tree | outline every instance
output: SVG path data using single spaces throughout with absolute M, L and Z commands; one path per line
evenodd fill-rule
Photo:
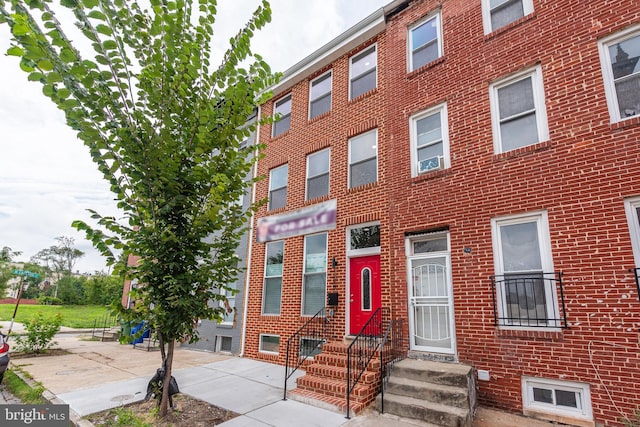
M 0 249 L 0 297 L 4 296 L 6 292 L 8 285 L 9 280 L 14 277 L 12 272 L 13 268 L 11 264 L 13 261 L 15 256 L 19 256 L 21 252 L 12 250 L 9 246 L 5 246 Z
M 244 126 L 253 109 L 271 96 L 266 89 L 278 80 L 261 57 L 250 50 L 252 34 L 270 20 L 271 11 L 268 2 L 263 0 L 246 25 L 232 38 L 219 67 L 212 66 L 214 55 L 211 49 L 216 10 L 215 0 L 154 0 L 149 11 L 141 9 L 138 3 L 121 0 L 59 0 L 74 15 L 75 26 L 65 26 L 50 0 L 0 0 L 0 18 L 11 27 L 13 44 L 7 54 L 19 57 L 21 68 L 30 74 L 27 79 L 42 83 L 43 93 L 64 111 L 68 125 L 75 129 L 118 200 L 118 206 L 124 213 L 124 222 L 92 212 L 95 226 L 76 220 L 73 225 L 87 236 L 115 270 L 144 285 L 135 290 L 137 303 L 127 316 L 145 318 L 156 331 L 161 342 L 165 384 L 169 384 L 175 343 L 186 339 L 197 340 L 197 319 L 222 320 L 224 305 L 210 302 L 225 301 L 223 290 L 238 277 L 238 261 L 235 249 L 250 217 L 236 202 L 253 182 L 246 179 L 256 158 L 258 146 L 241 147 L 241 143 L 255 130 L 255 124 Z M 91 44 L 90 56 L 86 58 L 67 33 L 77 27 Z M 141 257 L 137 264 L 127 269 L 116 263 L 114 249 Z M 168 387 L 164 388 L 159 411 L 161 418 L 167 414 Z
M 109 275 L 103 273 L 99 273 L 88 278 L 84 284 L 84 296 L 85 294 L 87 304 L 102 305 L 109 305 L 115 302 L 119 303 L 122 297 L 123 282 L 119 276 Z
M 42 249 L 30 259 L 33 263 L 41 264 L 46 268 L 54 273 L 55 279 L 54 297 L 58 297 L 58 284 L 64 277 L 70 277 L 74 266 L 77 260 L 85 254 L 74 247 L 75 239 L 70 237 L 62 236 L 55 238 L 59 245 L 54 245 L 46 249 Z

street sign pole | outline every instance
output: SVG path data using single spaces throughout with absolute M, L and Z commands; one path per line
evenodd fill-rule
M 12 330 L 20 302 L 27 277 L 32 277 L 36 279 L 39 279 L 39 274 L 31 272 L 27 270 L 22 270 L 14 269 L 12 273 L 21 277 L 21 281 L 16 303 L 11 321 L 8 332 L 6 335 L 8 340 Z

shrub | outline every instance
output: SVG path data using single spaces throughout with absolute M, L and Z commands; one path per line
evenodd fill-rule
M 62 300 L 56 297 L 43 295 L 43 296 L 38 297 L 37 300 L 40 305 L 62 305 Z
M 57 314 L 50 318 L 45 318 L 43 314 L 39 312 L 32 320 L 25 324 L 26 334 L 16 337 L 17 351 L 36 354 L 44 352 L 53 345 L 57 343 L 52 340 L 55 334 L 59 332 L 62 321 L 61 315 Z

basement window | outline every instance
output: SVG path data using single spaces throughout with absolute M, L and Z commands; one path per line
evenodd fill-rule
M 589 421 L 593 420 L 590 395 L 590 389 L 589 384 L 568 381 L 564 381 L 530 377 L 522 377 L 523 411 L 525 415 L 536 415 L 547 419 L 560 421 L 560 417 L 568 417 L 576 419 Z
M 260 334 L 259 349 L 260 352 L 278 354 L 279 352 L 280 336 L 274 335 Z

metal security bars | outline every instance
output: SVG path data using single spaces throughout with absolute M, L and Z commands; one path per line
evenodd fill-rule
M 326 341 L 326 328 L 327 320 L 325 316 L 325 308 L 323 307 L 301 327 L 287 340 L 286 351 L 285 373 L 284 386 L 284 395 L 283 400 L 287 400 L 287 381 L 304 362 L 307 359 L 321 352 L 322 346 Z
M 507 326 L 553 328 L 568 328 L 565 305 L 562 278 L 564 273 L 560 272 L 544 273 L 539 271 L 532 273 L 519 273 L 491 276 L 492 293 L 494 309 L 494 325 L 499 326 Z

